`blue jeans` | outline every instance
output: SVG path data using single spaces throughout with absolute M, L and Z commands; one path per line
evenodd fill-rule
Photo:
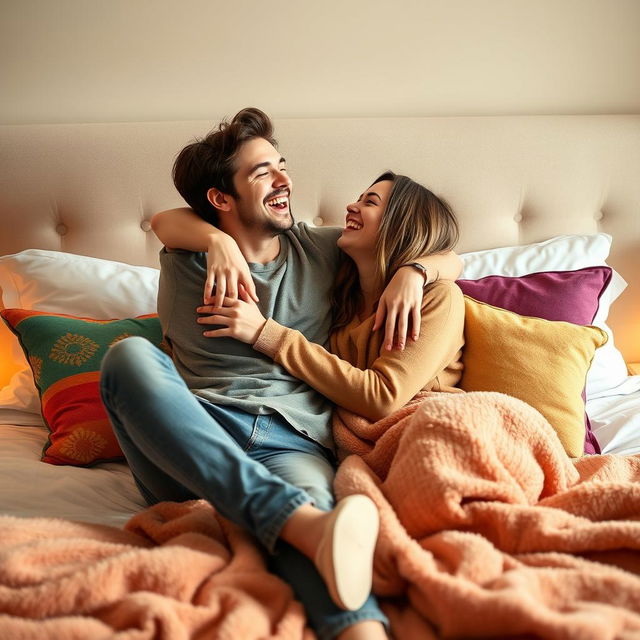
M 372 595 L 358 611 L 343 611 L 332 602 L 322 578 L 309 558 L 278 538 L 281 527 L 301 504 L 314 503 L 319 509 L 330 510 L 334 503 L 332 488 L 334 469 L 332 454 L 319 444 L 299 433 L 278 414 L 254 415 L 233 408 L 213 404 L 191 393 L 168 357 L 144 338 L 130 337 L 115 344 L 107 353 L 102 363 L 101 394 L 116 435 L 142 495 L 150 505 L 163 500 L 180 501 L 202 498 L 207 500 L 225 517 L 249 531 L 271 552 L 271 568 L 291 585 L 297 597 L 304 605 L 311 625 L 322 640 L 333 638 L 348 626 L 363 620 L 387 621 Z

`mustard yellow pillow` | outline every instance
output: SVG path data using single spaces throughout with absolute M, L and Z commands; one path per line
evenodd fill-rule
M 599 328 L 524 316 L 476 300 L 465 295 L 465 345 L 463 353 L 464 368 L 460 387 L 466 391 L 496 391 L 521 399 L 539 411 L 555 429 L 568 455 L 574 457 L 582 456 L 585 434 L 583 391 L 587 374 L 596 350 L 607 341 L 607 334 Z

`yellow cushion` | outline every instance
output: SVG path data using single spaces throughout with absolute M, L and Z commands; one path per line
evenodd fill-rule
M 480 302 L 465 295 L 465 345 L 463 353 L 464 369 L 460 387 L 466 391 L 498 391 L 520 399 L 539 411 L 555 429 L 568 455 L 574 457 L 582 456 L 585 434 L 584 403 L 582 397 L 586 376 L 596 350 L 607 341 L 607 334 L 599 328 L 524 316 Z

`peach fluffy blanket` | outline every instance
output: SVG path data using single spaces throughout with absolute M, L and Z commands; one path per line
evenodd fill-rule
M 334 421 L 336 440 L 346 456 L 338 471 L 335 484 L 337 496 L 364 492 L 374 499 L 381 513 L 381 533 L 376 551 L 374 586 L 399 640 L 423 640 L 436 637 L 492 637 L 603 640 L 617 638 L 640 638 L 640 457 L 588 456 L 573 461 L 567 457 L 553 429 L 537 411 L 517 400 L 498 393 L 429 394 L 375 425 L 341 410 Z
M 336 494 L 366 493 L 374 499 L 381 512 L 381 533 L 376 553 L 374 588 L 390 619 L 395 640 L 424 640 L 441 637 L 493 637 L 603 640 L 640 637 L 640 457 L 597 456 L 568 460 L 554 431 L 539 413 L 517 400 L 496 393 L 430 394 L 375 425 L 340 411 L 334 426 L 337 442 L 348 455 L 340 465 L 336 479 Z M 0 517 L 0 638 L 15 640 L 85 640 L 89 638 L 127 640 L 196 640 L 312 639 L 302 609 L 287 585 L 265 569 L 264 558 L 247 535 L 218 516 L 205 501 L 185 503 L 162 503 L 135 516 L 123 530 L 60 520 Z
M 134 516 L 123 529 L 52 519 L 0 517 L 0 639 L 5 640 L 276 640 L 311 640 L 315 637 L 307 628 L 304 612 L 287 585 L 266 569 L 262 555 L 249 537 L 216 514 L 204 500 L 184 503 L 161 503 Z

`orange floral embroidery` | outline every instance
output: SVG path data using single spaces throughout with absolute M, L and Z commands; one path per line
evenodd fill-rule
M 78 461 L 82 463 L 87 463 L 95 460 L 107 445 L 107 441 L 102 436 L 95 432 L 87 429 L 79 428 L 66 438 L 60 449 L 61 454 Z
M 35 382 L 39 383 L 42 371 L 42 366 L 43 362 L 41 358 L 37 356 L 30 356 L 28 360 L 32 369 Z
M 89 338 L 76 334 L 67 333 L 67 334 L 59 338 L 53 346 L 49 355 L 50 359 L 61 363 L 75 366 L 79 366 L 91 358 L 99 348 L 99 345 Z

